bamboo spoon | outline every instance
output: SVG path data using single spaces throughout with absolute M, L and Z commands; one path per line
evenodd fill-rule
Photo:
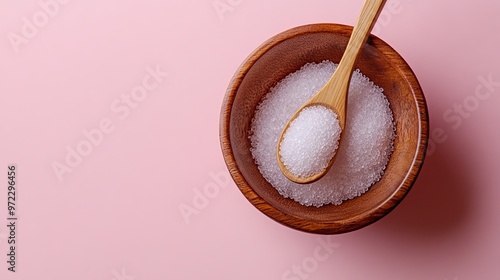
M 319 179 L 325 175 L 332 165 L 337 154 L 338 147 L 335 154 L 330 160 L 327 167 L 318 173 L 308 177 L 297 176 L 289 171 L 283 162 L 280 153 L 280 147 L 285 133 L 289 127 L 291 122 L 296 119 L 300 112 L 305 108 L 314 105 L 321 105 L 327 107 L 336 113 L 342 133 L 345 127 L 346 117 L 347 98 L 349 86 L 353 71 L 354 65 L 360 52 L 364 45 L 386 1 L 387 0 L 366 0 L 359 16 L 339 65 L 327 83 L 310 99 L 299 108 L 289 120 L 280 136 L 277 147 L 277 160 L 279 167 L 284 175 L 293 182 L 304 184 L 313 182 Z M 339 143 L 342 138 L 341 132 Z

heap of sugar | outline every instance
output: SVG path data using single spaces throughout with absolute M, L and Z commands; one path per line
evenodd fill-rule
M 258 106 L 251 124 L 250 138 L 252 155 L 263 177 L 284 197 L 293 199 L 303 205 L 319 207 L 326 204 L 340 204 L 344 201 L 360 195 L 381 178 L 393 150 L 393 144 L 395 133 L 392 111 L 382 89 L 375 85 L 357 69 L 353 74 L 349 90 L 345 132 L 342 132 L 342 143 L 337 151 L 336 159 L 331 168 L 323 178 L 311 184 L 297 184 L 287 179 L 282 173 L 277 163 L 276 156 L 277 144 L 282 131 L 292 115 L 326 83 L 334 71 L 337 65 L 328 61 L 320 63 L 310 63 L 305 65 L 299 70 L 287 76 L 274 87 L 270 91 Z
M 287 170 L 296 177 L 300 177 L 307 178 L 319 173 L 327 167 L 330 161 L 334 156 L 338 146 L 341 132 L 341 128 L 336 114 L 330 109 L 324 106 L 318 105 L 306 107 L 300 111 L 298 115 L 290 124 L 283 136 L 279 151 L 281 159 Z

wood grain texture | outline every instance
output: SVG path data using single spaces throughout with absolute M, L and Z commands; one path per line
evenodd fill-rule
M 414 183 L 422 166 L 427 146 L 428 136 L 428 114 L 424 95 L 416 77 L 409 66 L 399 54 L 382 40 L 372 35 L 368 39 L 355 65 L 376 84 L 384 89 L 394 115 L 396 128 L 395 148 L 384 174 L 380 181 L 374 184 L 365 194 L 345 202 L 338 206 L 328 205 L 317 208 L 303 206 L 293 200 L 282 197 L 261 175 L 251 155 L 249 135 L 251 121 L 258 104 L 271 87 L 287 75 L 297 70 L 306 63 L 328 60 L 338 63 L 343 54 L 352 31 L 352 27 L 335 24 L 313 24 L 294 28 L 272 37 L 255 50 L 239 67 L 229 85 L 222 105 L 220 121 L 220 137 L 222 152 L 227 166 L 236 184 L 246 198 L 259 210 L 276 221 L 289 227 L 310 233 L 335 234 L 347 232 L 361 228 L 376 221 L 394 209 L 406 195 Z

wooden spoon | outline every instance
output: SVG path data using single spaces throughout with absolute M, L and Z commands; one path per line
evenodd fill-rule
M 306 106 L 321 105 L 327 107 L 337 114 L 340 127 L 343 133 L 345 127 L 346 117 L 347 98 L 349 86 L 353 71 L 354 65 L 360 52 L 364 45 L 379 15 L 382 10 L 386 0 L 366 0 L 350 38 L 343 56 L 337 68 L 327 83 L 310 99 L 297 110 L 287 123 L 280 137 L 277 147 L 277 160 L 279 167 L 284 175 L 291 181 L 302 184 L 311 183 L 319 179 L 325 175 L 334 162 L 336 153 L 330 160 L 327 167 L 318 173 L 308 177 L 297 176 L 289 171 L 283 162 L 280 153 L 280 148 L 283 137 L 290 124 Z M 342 139 L 342 132 L 340 139 Z

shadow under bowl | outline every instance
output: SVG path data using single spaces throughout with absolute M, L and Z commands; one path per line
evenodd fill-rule
M 338 63 L 343 55 L 353 27 L 336 24 L 312 24 L 291 29 L 272 37 L 255 50 L 239 67 L 229 85 L 222 105 L 220 123 L 220 138 L 223 155 L 227 166 L 234 181 L 245 197 L 258 209 L 266 215 L 283 225 L 306 232 L 326 234 L 336 234 L 352 231 L 373 223 L 393 210 L 406 195 L 415 181 L 422 166 L 427 146 L 428 136 L 428 115 L 424 96 L 420 86 L 412 70 L 400 55 L 386 43 L 375 36 L 370 36 L 355 65 L 366 76 L 377 85 L 383 88 L 395 120 L 396 136 L 394 143 L 394 150 L 382 178 L 361 196 L 345 201 L 340 205 L 327 205 L 320 207 L 304 206 L 291 199 L 282 197 L 271 184 L 267 182 L 259 171 L 250 151 L 250 126 L 257 106 L 272 87 L 289 74 L 298 70 L 306 63 L 328 60 Z

